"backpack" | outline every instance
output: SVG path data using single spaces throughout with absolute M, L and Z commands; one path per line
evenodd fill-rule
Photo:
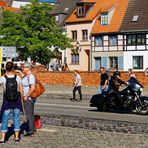
M 40 96 L 40 95 L 44 93 L 45 89 L 43 84 L 35 77 L 36 78 L 36 82 L 34 91 L 33 92 L 30 96 L 32 98 L 36 98 Z M 29 81 L 29 78 L 28 79 Z
M 20 93 L 17 88 L 17 83 L 16 76 L 18 75 L 16 75 L 12 78 L 7 77 L 7 75 L 4 75 L 4 76 L 6 80 L 6 88 L 4 92 L 4 98 L 9 101 L 12 102 L 16 102 L 18 99 L 20 95 Z

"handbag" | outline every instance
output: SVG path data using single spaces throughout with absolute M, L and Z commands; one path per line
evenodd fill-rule
M 35 89 L 34 90 L 30 96 L 32 98 L 36 98 L 40 96 L 40 95 L 44 93 L 45 89 L 43 84 L 35 77 L 36 79 Z

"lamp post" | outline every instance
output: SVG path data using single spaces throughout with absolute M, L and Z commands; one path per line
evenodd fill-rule
M 79 52 L 81 51 L 80 44 L 77 40 L 76 47 L 76 51 Z

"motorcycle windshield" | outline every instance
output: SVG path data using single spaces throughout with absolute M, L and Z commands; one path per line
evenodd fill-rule
M 143 87 L 137 80 L 136 78 L 132 77 L 128 80 L 128 86 L 129 86 L 135 91 L 139 91 L 141 87 Z

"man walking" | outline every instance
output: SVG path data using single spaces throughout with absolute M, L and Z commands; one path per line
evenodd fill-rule
M 73 92 L 73 100 L 78 101 L 75 97 L 76 91 L 78 91 L 80 97 L 79 101 L 82 101 L 82 97 L 81 84 L 81 77 L 78 71 L 76 70 L 74 70 L 75 78 L 75 80 Z

